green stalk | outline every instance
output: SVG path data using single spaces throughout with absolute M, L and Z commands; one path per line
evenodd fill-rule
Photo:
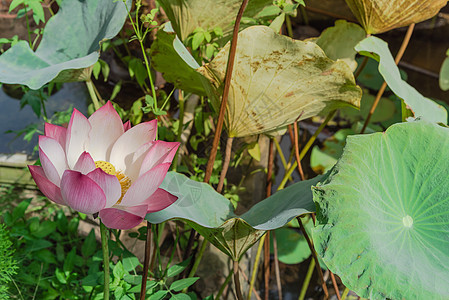
M 259 264 L 261 253 L 263 248 L 264 242 L 266 235 L 263 235 L 261 239 L 260 239 L 254 264 L 249 287 L 247 299 L 249 300 L 251 299 L 252 289 L 253 289 L 256 278 L 257 271 Z
M 346 298 L 349 292 L 349 290 L 346 286 L 345 289 L 342 295 L 341 300 L 346 300 Z
M 99 109 L 101 107 L 95 92 L 95 90 L 92 83 L 91 79 L 90 79 L 86 81 L 86 85 L 88 89 L 89 94 L 93 103 L 95 111 Z
M 215 298 L 215 300 L 216 300 L 220 299 L 226 287 L 229 283 L 231 279 L 233 274 L 233 270 L 230 270 L 228 275 L 225 280 Z
M 299 156 L 299 159 L 302 160 L 310 148 L 313 144 L 317 137 L 321 132 L 327 124 L 333 117 L 336 111 L 337 110 L 332 110 L 328 115 L 325 120 L 320 126 L 314 134 L 309 140 L 302 150 Z M 284 188 L 287 181 L 297 166 L 298 162 L 296 160 L 285 174 L 278 188 L 278 190 L 280 190 Z
M 108 235 L 107 237 L 108 230 L 104 224 L 103 224 L 100 219 L 100 225 L 101 239 L 103 255 L 104 278 L 104 292 L 103 299 L 105 300 L 109 300 L 109 260 L 108 239 Z
M 304 300 L 306 294 L 315 266 L 315 261 L 312 259 L 309 265 L 309 267 L 304 281 L 301 289 L 300 296 L 299 296 L 298 300 Z
M 197 270 L 203 255 L 206 249 L 207 244 L 208 246 L 208 241 L 204 239 L 200 249 L 198 253 L 193 266 L 188 276 L 188 278 L 192 277 L 195 275 L 196 271 Z

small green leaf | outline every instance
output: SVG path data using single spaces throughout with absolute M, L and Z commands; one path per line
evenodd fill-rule
M 71 272 L 73 269 L 75 263 L 76 253 L 76 248 L 72 248 L 72 249 L 68 254 L 64 262 L 63 269 L 64 272 Z
M 88 258 L 92 256 L 94 254 L 97 247 L 97 246 L 94 228 L 93 230 L 92 228 L 88 235 L 85 239 L 81 249 L 81 254 L 82 254 L 84 258 Z
M 141 283 L 142 279 L 142 275 L 138 275 L 124 274 L 123 278 L 125 282 L 129 283 L 133 285 L 137 285 Z
M 439 81 L 440 88 L 444 91 L 448 91 L 449 89 L 449 58 L 448 56 L 443 62 L 440 72 Z M 448 55 L 449 57 L 449 49 L 448 51 Z
M 204 40 L 205 39 L 204 32 L 197 32 L 193 35 L 192 42 L 192 49 L 194 50 L 198 49 L 198 48 Z
M 63 284 L 66 284 L 67 282 L 66 278 L 65 273 L 58 268 L 56 268 L 55 273 L 55 275 L 58 281 Z
M 114 277 L 121 279 L 122 279 L 125 273 L 124 267 L 120 261 L 119 260 L 115 266 L 114 265 L 113 273 Z
M 9 8 L 9 12 L 10 12 L 15 9 L 15 8 L 21 4 L 25 3 L 24 2 L 24 0 L 13 0 L 10 4 Z
M 101 64 L 99 59 L 93 66 L 92 70 L 92 74 L 97 81 L 99 76 L 99 75 L 101 71 Z
M 54 254 L 47 249 L 41 249 L 33 254 L 33 257 L 45 263 L 52 264 L 57 264 L 57 262 L 54 256 Z
M 161 290 L 151 295 L 148 299 L 151 300 L 159 300 L 164 298 L 168 293 L 168 291 L 166 290 Z
M 195 283 L 199 278 L 200 277 L 192 277 L 190 278 L 186 278 L 178 280 L 174 282 L 170 285 L 170 290 L 172 290 L 178 292 L 184 289 L 189 287 Z
M 140 263 L 137 257 L 132 253 L 127 250 L 125 250 L 123 254 L 123 257 L 122 261 L 123 267 L 126 272 L 130 272 L 134 270 L 136 267 L 140 265 Z
M 191 257 L 188 258 L 188 259 L 170 267 L 167 271 L 167 276 L 168 278 L 173 277 L 181 273 L 189 264 L 191 260 Z
M 253 157 L 256 161 L 260 161 L 261 157 L 260 147 L 258 142 L 254 142 L 248 145 L 248 152 L 252 158 Z
M 121 79 L 114 87 L 112 92 L 111 95 L 110 100 L 112 101 L 117 95 L 120 91 L 121 89 L 122 83 Z
M 47 220 L 39 224 L 37 231 L 33 232 L 33 235 L 39 238 L 42 238 L 50 234 L 56 230 L 56 228 L 57 224 L 55 222 L 48 220 Z
M 192 299 L 189 295 L 181 293 L 182 294 L 177 294 L 171 295 L 173 296 L 169 299 L 176 300 L 190 300 Z
M 24 200 L 17 205 L 17 207 L 15 207 L 12 213 L 12 222 L 14 222 L 25 215 L 26 210 L 30 204 L 31 200 L 32 199 L 26 199 L 28 200 Z

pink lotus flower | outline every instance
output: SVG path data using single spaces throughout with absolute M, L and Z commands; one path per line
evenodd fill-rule
M 177 197 L 164 190 L 159 188 L 167 172 L 179 145 L 175 142 L 155 141 L 158 124 L 156 120 L 139 124 L 131 129 L 129 121 L 124 124 L 110 102 L 109 102 L 87 118 L 74 108 L 68 128 L 45 123 L 45 136 L 39 136 L 39 155 L 42 166 L 29 166 L 30 171 L 39 189 L 50 199 L 58 204 L 70 206 L 75 210 L 87 214 L 98 213 L 103 223 L 108 227 L 118 229 L 128 229 L 137 226 L 143 219 L 147 213 L 162 210 L 176 201 Z

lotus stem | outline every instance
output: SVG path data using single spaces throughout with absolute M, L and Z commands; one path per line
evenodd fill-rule
M 302 286 L 298 300 L 304 300 L 308 287 L 310 283 L 311 278 L 315 267 L 315 260 L 313 259 L 311 259 L 307 273 Z
M 275 138 L 273 138 L 273 141 L 276 148 L 277 152 L 279 155 L 283 166 L 286 171 L 288 167 L 286 160 L 279 143 L 277 139 Z M 293 179 L 290 175 L 289 180 L 292 181 L 293 181 Z
M 91 78 L 86 81 L 86 85 L 90 96 L 94 106 L 94 110 L 96 111 L 97 110 L 101 107 L 95 92 Z
M 219 182 L 217 188 L 217 192 L 220 194 L 223 188 L 224 182 L 228 169 L 230 161 L 232 149 L 232 146 L 234 138 L 232 137 L 228 137 L 226 145 L 225 156 L 223 164 L 221 173 L 220 174 Z
M 254 286 L 256 278 L 258 268 L 261 254 L 266 236 L 267 235 L 263 235 L 259 242 L 259 243 L 255 259 L 253 269 L 251 276 L 250 284 L 248 292 L 247 300 L 250 300 L 251 298 L 252 290 Z
M 332 110 L 328 115 L 325 120 L 320 126 L 314 134 L 309 140 L 302 150 L 299 156 L 299 159 L 302 160 L 318 136 L 327 124 L 333 117 L 336 111 L 337 110 Z M 284 188 L 287 181 L 289 177 L 297 166 L 297 161 L 295 161 L 290 168 L 286 173 L 278 188 L 278 190 L 280 190 Z
M 355 75 L 354 73 L 354 77 L 356 80 L 366 66 L 369 58 L 368 56 L 365 56 L 362 62 L 357 69 Z
M 270 231 L 266 231 L 268 232 L 265 235 L 266 237 L 264 241 L 264 280 L 265 290 L 264 299 L 267 300 L 269 299 L 269 287 L 270 267 Z
M 275 270 L 276 282 L 278 290 L 278 295 L 279 299 L 283 299 L 282 294 L 282 288 L 281 281 L 279 264 L 278 255 L 277 241 L 276 238 L 275 231 L 273 231 L 273 244 L 274 260 Z
M 237 297 L 238 300 L 244 300 L 243 296 L 242 295 L 240 283 L 239 274 L 239 265 L 238 261 L 234 261 L 233 263 L 234 271 L 233 269 L 233 274 L 235 286 Z
M 220 139 L 222 130 L 229 92 L 231 80 L 235 57 L 238 37 L 239 27 L 242 16 L 245 9 L 247 5 L 249 0 L 243 0 L 236 18 L 233 33 L 228 59 L 227 69 L 226 70 L 224 86 L 221 104 L 218 118 L 212 147 L 208 162 L 206 167 L 206 171 L 205 175 L 204 182 L 209 183 L 210 177 L 211 177 Z
M 141 285 L 141 289 L 140 300 L 144 300 L 146 295 L 146 288 L 148 275 L 149 267 L 150 262 L 152 237 L 151 236 L 152 231 L 151 230 L 151 223 L 147 222 L 147 228 L 145 246 L 144 266 Z
M 295 150 L 295 154 L 297 163 L 298 170 L 302 181 L 306 180 L 305 179 L 305 176 L 302 168 L 301 161 L 299 154 L 298 129 L 298 127 L 297 122 L 294 122 L 294 140 L 292 140 L 292 143 L 294 143 Z
M 346 286 L 345 289 L 342 294 L 341 300 L 346 300 L 346 298 L 349 292 L 349 290 Z
M 334 275 L 332 271 L 331 273 L 330 269 L 329 271 L 331 278 L 338 300 L 341 300 L 340 291 Z
M 300 216 L 296 217 L 298 221 L 301 230 L 306 240 L 313 257 L 315 261 L 315 266 L 318 274 L 322 283 L 322 285 L 323 291 L 325 295 L 325 299 L 329 299 L 329 296 L 325 280 L 324 279 L 323 273 L 319 263 L 317 255 L 312 242 L 305 229 L 301 220 Z
M 220 289 L 215 298 L 217 300 L 219 300 L 225 289 L 231 279 L 233 274 L 233 270 L 230 270 L 230 271 L 224 282 L 220 288 Z
M 376 96 L 375 101 L 374 101 L 365 121 L 362 128 L 360 133 L 363 134 L 381 98 L 385 90 L 387 85 L 385 81 L 384 81 Z M 397 65 L 401 59 L 408 45 L 415 26 L 414 22 L 410 24 L 407 31 L 400 48 L 395 58 L 395 64 Z
M 201 247 L 198 253 L 194 263 L 188 277 L 192 277 L 195 275 L 196 271 L 197 270 L 203 255 L 207 247 L 208 243 L 209 242 L 205 239 L 204 239 L 201 245 Z
M 176 140 L 177 142 L 181 142 L 181 136 L 183 131 L 185 103 L 184 94 L 182 90 L 179 90 L 179 94 L 178 98 L 179 104 L 179 123 L 177 135 Z M 180 154 L 181 151 L 178 151 L 175 156 L 172 165 L 176 171 Z
M 104 279 L 104 293 L 103 298 L 104 300 L 108 300 L 109 298 L 109 260 L 108 239 L 108 230 L 101 220 L 100 221 L 100 228 L 101 238 L 103 257 Z

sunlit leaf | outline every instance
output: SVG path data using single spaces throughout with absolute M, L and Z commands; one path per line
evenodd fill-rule
M 434 0 L 430 1 L 414 0 L 346 0 L 346 2 L 354 14 L 365 29 L 368 34 L 375 34 L 384 32 L 392 29 L 409 25 L 413 23 L 417 23 L 428 19 L 436 15 L 442 7 L 446 5 L 447 0 Z
M 449 90 L 449 50 L 448 48 L 447 55 L 448 57 L 444 60 L 440 71 L 439 82 L 440 88 L 444 91 L 445 91 Z
M 310 187 L 318 182 L 324 176 L 319 176 L 309 180 L 296 183 L 260 202 L 244 214 L 239 216 L 235 215 L 231 202 L 213 189 L 210 185 L 190 180 L 186 176 L 170 171 L 160 187 L 178 197 L 177 201 L 167 208 L 159 212 L 147 214 L 146 219 L 152 223 L 160 223 L 170 219 L 182 219 L 186 221 L 196 230 L 219 249 L 235 260 L 239 260 L 246 250 L 254 244 L 266 231 L 282 227 L 296 216 L 311 212 L 315 210 Z
M 225 39 L 229 39 L 234 25 L 234 22 L 242 1 L 238 0 L 159 0 L 158 2 L 163 8 L 172 24 L 175 31 L 183 42 L 190 34 L 194 32 L 196 28 L 200 27 L 207 31 L 211 31 L 218 27 L 222 30 Z M 272 5 L 272 0 L 253 0 L 248 3 L 243 16 L 246 17 L 254 17 L 266 7 Z M 242 24 L 241 29 L 246 25 Z
M 313 230 L 313 238 L 316 250 L 331 271 L 339 275 L 345 286 L 354 291 L 361 297 L 375 299 L 447 299 L 449 288 L 447 281 L 449 273 L 449 181 L 446 180 L 449 167 L 449 129 L 427 121 L 417 121 L 394 124 L 384 133 L 349 136 L 342 156 L 327 178 L 312 189 L 317 207 L 317 226 Z
M 358 53 L 353 49 L 358 43 L 366 37 L 366 33 L 359 25 L 342 20 L 336 20 L 335 26 L 327 28 L 322 33 L 314 42 L 323 49 L 326 55 L 333 60 L 341 59 L 347 63 L 353 72 L 357 68 L 357 64 L 355 60 L 355 55 Z
M 361 90 L 355 83 L 351 70 L 344 61 L 331 61 L 315 43 L 296 40 L 278 34 L 268 27 L 262 26 L 253 26 L 242 31 L 239 35 L 225 121 L 229 136 L 241 137 L 276 130 L 297 120 L 305 119 L 344 106 L 352 106 L 359 107 L 361 95 Z M 229 42 L 218 54 L 211 63 L 201 67 L 197 70 L 210 80 L 213 87 L 207 90 L 217 111 L 220 103 L 229 50 Z
M 444 107 L 429 99 L 423 96 L 406 82 L 401 79 L 400 73 L 388 48 L 387 43 L 380 39 L 372 36 L 365 39 L 358 44 L 355 48 L 360 54 L 371 57 L 378 61 L 379 61 L 379 71 L 390 88 L 398 97 L 402 98 L 413 113 L 415 118 L 420 118 L 427 121 L 447 123 L 447 112 Z
M 30 48 L 28 42 L 21 41 L 0 56 L 0 83 L 15 83 L 27 85 L 32 89 L 37 89 L 54 79 L 61 82 L 86 80 L 90 75 L 90 69 L 85 69 L 95 64 L 99 57 L 100 42 L 105 39 L 109 39 L 115 36 L 123 26 L 127 14 L 124 3 L 120 1 L 100 0 L 91 0 L 87 1 L 63 1 L 57 14 L 47 22 L 42 40 L 34 53 Z M 131 1 L 127 0 L 128 7 L 131 7 Z

